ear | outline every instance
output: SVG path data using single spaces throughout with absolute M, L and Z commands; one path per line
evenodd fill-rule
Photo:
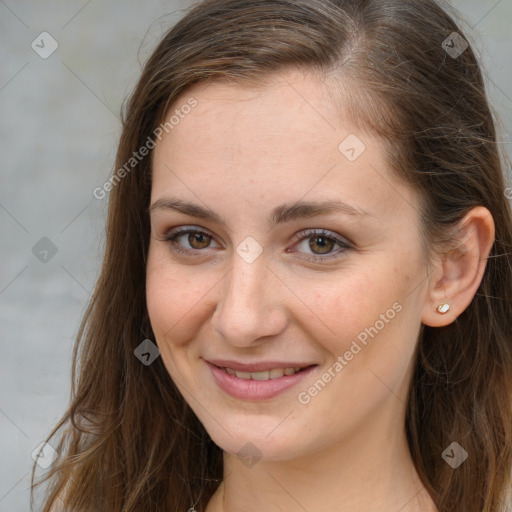
M 453 246 L 449 252 L 437 256 L 434 260 L 434 269 L 431 273 L 427 299 L 421 321 L 426 325 L 434 327 L 449 325 L 469 306 L 481 282 L 485 269 L 488 256 L 494 242 L 495 232 L 494 220 L 488 209 L 480 206 L 470 210 L 460 222 L 457 228 Z M 448 312 L 444 314 L 437 313 L 437 307 L 444 303 L 449 304 L 450 308 Z

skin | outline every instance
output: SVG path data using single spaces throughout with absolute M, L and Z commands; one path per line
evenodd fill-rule
M 221 81 L 193 87 L 174 103 L 173 109 L 194 96 L 199 104 L 154 148 L 150 246 L 147 264 L 147 305 L 157 344 L 168 372 L 216 444 L 224 450 L 224 480 L 209 503 L 207 511 L 279 511 L 286 510 L 372 512 L 436 511 L 415 470 L 406 441 L 404 427 L 406 398 L 421 324 L 438 326 L 450 324 L 469 304 L 480 282 L 494 235 L 493 219 L 485 208 L 474 208 L 461 223 L 457 245 L 441 254 L 435 254 L 428 268 L 421 244 L 417 193 L 390 171 L 379 139 L 357 129 L 344 114 L 334 108 L 320 76 L 291 71 L 256 89 Z M 246 362 L 275 360 L 310 361 L 319 365 L 300 384 L 273 398 L 257 402 L 230 397 L 217 386 L 204 359 L 223 358 Z M 298 402 L 298 392 L 307 391 L 350 347 L 353 340 L 397 303 L 402 309 L 306 404 Z M 333 212 L 270 226 L 269 217 L 275 207 L 300 201 L 319 202 L 330 200 L 343 201 L 370 214 L 361 215 Z M 183 213 L 154 203 L 172 197 L 212 209 L 224 223 Z M 337 146 L 350 134 L 355 134 L 367 147 L 355 161 L 349 161 Z M 322 255 L 318 235 L 303 233 L 308 229 L 325 230 L 350 242 L 347 249 L 328 242 L 330 253 Z M 235 251 L 248 235 L 256 239 L 264 252 L 250 264 Z M 178 226 L 187 226 L 210 235 L 198 240 L 183 233 L 174 243 L 165 239 Z M 236 455 L 249 441 L 257 450 L 251 464 Z M 451 310 L 443 316 L 434 310 L 442 302 L 450 303 Z M 179 243 L 188 252 L 184 255 L 175 250 Z

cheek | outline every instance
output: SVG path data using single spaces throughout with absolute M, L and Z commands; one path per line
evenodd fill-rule
M 420 326 L 418 313 L 414 306 L 415 299 L 420 299 L 412 291 L 412 280 L 399 270 L 401 263 L 394 258 L 387 261 L 381 260 L 378 264 L 358 269 L 354 269 L 338 279 L 327 281 L 320 292 L 317 287 L 311 296 L 312 308 L 329 328 L 329 336 L 324 338 L 328 351 L 335 360 L 338 356 L 344 356 L 349 361 L 343 373 L 357 372 L 362 368 L 374 367 L 386 374 L 394 368 L 407 366 L 414 349 L 416 339 Z
M 214 280 L 205 272 L 200 274 L 197 267 L 192 267 L 189 272 L 182 266 L 170 264 L 168 259 L 150 251 L 147 267 L 146 282 L 146 290 L 147 304 L 150 321 L 158 344 L 177 347 L 186 345 L 193 339 L 212 307 L 207 295 L 214 285 Z
M 352 428 L 388 400 L 397 407 L 406 402 L 410 364 L 413 356 L 418 328 L 415 312 L 406 303 L 406 295 L 393 275 L 377 278 L 376 274 L 366 275 L 361 274 L 346 280 L 343 284 L 332 289 L 328 295 L 323 295 L 322 299 L 327 299 L 329 304 L 324 313 L 336 335 L 329 338 L 317 339 L 329 353 L 330 357 L 326 362 L 325 373 L 318 380 L 310 382 L 300 389 L 311 398 L 311 407 L 315 415 L 327 418 L 325 428 L 335 436 Z
M 168 275 L 162 267 L 156 268 L 148 266 L 146 284 L 146 291 L 148 312 L 154 333 L 159 340 L 174 328 L 174 327 L 185 314 L 187 309 L 187 303 L 191 300 L 186 297 L 186 288 L 176 279 Z M 177 295 L 183 298 L 181 300 L 176 300 Z
M 372 325 L 379 319 L 380 314 L 385 314 L 400 297 L 400 291 L 394 276 L 375 266 L 371 268 L 352 268 L 334 278 L 326 276 L 323 284 L 317 282 L 311 286 L 314 292 L 304 290 L 304 294 L 309 295 L 311 308 L 325 323 L 331 330 L 331 335 L 340 340 L 345 341 L 349 338 L 356 336 L 359 332 Z

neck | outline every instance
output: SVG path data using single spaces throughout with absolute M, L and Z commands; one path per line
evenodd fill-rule
M 397 428 L 395 420 L 388 423 L 389 429 L 382 429 L 382 423 L 378 421 L 367 423 L 339 441 L 335 446 L 331 445 L 308 455 L 288 460 L 261 460 L 249 468 L 235 455 L 224 452 L 224 479 L 209 504 L 207 512 L 254 512 L 258 511 L 275 512 L 290 510 L 317 512 L 337 511 L 346 512 L 438 512 L 414 468 L 407 444 L 404 428 Z

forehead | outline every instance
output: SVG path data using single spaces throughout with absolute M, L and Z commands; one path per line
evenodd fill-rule
M 172 131 L 175 137 L 169 137 L 170 147 L 177 147 L 183 143 L 193 143 L 200 153 L 225 149 L 243 149 L 245 158 L 255 153 L 261 156 L 274 153 L 285 155 L 287 142 L 300 138 L 332 148 L 336 141 L 335 132 L 339 126 L 334 126 L 333 105 L 321 80 L 313 75 L 305 75 L 299 72 L 292 72 L 285 75 L 277 75 L 262 84 L 251 86 L 238 85 L 225 81 L 217 81 L 207 85 L 200 85 L 193 88 L 176 100 L 167 117 L 177 110 L 193 96 L 198 104 Z M 310 149 L 308 144 L 303 150 Z
M 153 155 L 153 179 L 152 202 L 161 194 L 179 191 L 191 199 L 194 194 L 222 203 L 226 201 L 226 193 L 234 193 L 248 204 L 260 204 L 264 198 L 274 198 L 292 202 L 307 195 L 308 200 L 317 199 L 328 200 L 341 193 L 344 199 L 360 205 L 361 200 L 379 203 L 382 213 L 389 207 L 396 208 L 397 192 L 388 183 L 393 182 L 395 187 L 404 187 L 386 168 L 384 151 L 380 139 L 360 130 L 336 107 L 321 77 L 300 72 L 291 72 L 285 75 L 278 75 L 263 86 L 251 87 L 221 81 L 194 86 L 176 100 L 165 118 L 175 117 L 172 129 L 158 142 Z M 189 104 L 192 97 L 196 103 L 193 109 L 183 109 L 183 105 Z

